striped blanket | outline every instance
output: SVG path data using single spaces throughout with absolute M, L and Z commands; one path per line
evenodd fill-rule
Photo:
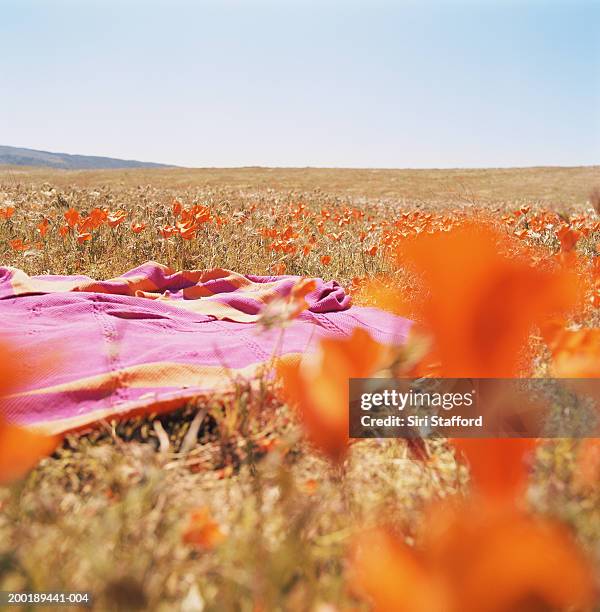
M 300 358 L 314 349 L 319 338 L 348 336 L 356 326 L 368 330 L 373 338 L 384 343 L 402 343 L 411 324 L 406 320 L 372 308 L 352 306 L 350 298 L 336 281 L 309 281 L 293 276 L 263 277 L 239 274 L 221 269 L 176 272 L 158 263 L 148 262 L 116 278 L 100 282 L 85 276 L 29 276 L 19 269 L 0 266 L 0 332 L 18 351 L 17 363 L 27 383 L 3 402 L 5 415 L 10 421 L 51 433 L 81 429 L 104 418 L 175 408 L 193 397 L 230 389 L 241 378 L 247 380 L 257 376 L 263 365 L 278 357 Z M 281 312 L 276 305 L 287 304 L 302 282 L 307 307 L 284 327 L 274 323 Z

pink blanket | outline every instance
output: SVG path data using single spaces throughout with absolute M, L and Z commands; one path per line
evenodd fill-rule
M 315 286 L 306 297 L 308 308 L 284 327 L 264 325 L 269 314 L 297 287 L 301 277 L 287 276 L 269 277 L 245 276 L 222 269 L 175 272 L 155 262 L 147 262 L 117 278 L 98 282 L 86 276 L 29 276 L 16 268 L 0 267 L 0 334 L 18 348 L 18 362 L 29 382 L 4 401 L 4 410 L 11 421 L 52 433 L 79 429 L 101 419 L 146 410 L 172 408 L 193 397 L 232 388 L 237 378 L 252 379 L 273 357 L 303 355 L 313 350 L 319 338 L 348 336 L 356 326 L 368 330 L 374 339 L 387 344 L 404 342 L 411 322 L 375 309 L 351 306 L 349 297 L 335 281 L 315 280 Z

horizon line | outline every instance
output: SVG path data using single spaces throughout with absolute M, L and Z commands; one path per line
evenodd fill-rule
M 4 145 L 0 146 L 18 149 L 22 149 L 49 154 L 112 159 L 120 161 L 160 165 L 163 168 L 128 168 L 132 170 L 214 170 L 237 169 L 260 169 L 305 170 L 309 169 L 322 170 L 378 170 L 395 171 L 466 170 L 496 170 L 556 168 L 600 168 L 600 162 L 575 164 L 552 164 L 536 163 L 524 165 L 511 165 L 507 164 L 491 165 L 472 165 L 456 166 L 452 165 L 434 166 L 395 166 L 325 165 L 274 165 L 254 164 L 210 165 L 192 166 L 161 161 L 138 159 L 140 158 L 113 156 L 116 154 L 104 154 L 70 153 L 63 151 L 53 151 L 45 149 L 36 149 L 29 146 Z M 29 166 L 17 164 L 0 164 L 0 166 L 7 166 L 35 168 L 42 168 L 46 167 L 57 170 L 72 171 L 80 171 L 110 170 L 113 168 L 85 169 L 59 168 L 40 165 Z

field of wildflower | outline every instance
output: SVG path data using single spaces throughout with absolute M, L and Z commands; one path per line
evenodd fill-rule
M 208 610 L 341 612 L 351 610 L 425 612 L 599 610 L 600 524 L 600 444 L 597 439 L 397 440 L 348 440 L 347 381 L 350 377 L 389 376 L 600 378 L 600 193 L 599 168 L 447 171 L 287 170 L 165 170 L 70 172 L 0 168 L 0 265 L 17 267 L 29 274 L 85 274 L 97 279 L 112 278 L 150 259 L 177 269 L 223 268 L 257 276 L 288 274 L 338 280 L 359 304 L 374 305 L 417 321 L 406 347 L 384 347 L 360 332 L 345 340 L 323 341 L 316 359 L 300 366 L 282 363 L 259 386 L 240 382 L 234 393 L 192 403 L 171 413 L 103 423 L 84 433 L 51 438 L 0 421 L 0 591 L 90 591 L 97 610 Z M 1 347 L 0 395 L 13 385 L 11 346 Z M 548 406 L 552 418 L 571 419 L 575 405 Z M 591 437 L 598 434 L 593 417 L 586 423 Z M 199 423 L 200 411 L 211 418 Z

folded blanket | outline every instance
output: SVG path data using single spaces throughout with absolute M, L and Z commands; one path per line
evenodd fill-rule
M 404 342 L 411 322 L 373 308 L 351 306 L 349 297 L 337 282 L 314 279 L 305 298 L 309 306 L 286 326 L 264 325 L 266 310 L 293 293 L 302 278 L 293 276 L 259 277 L 219 269 L 175 272 L 158 263 L 148 262 L 117 278 L 99 282 L 86 276 L 29 276 L 16 268 L 0 267 L 0 334 L 18 349 L 18 363 L 27 383 L 3 402 L 5 416 L 13 422 L 54 433 L 83 428 L 103 418 L 174 408 L 193 397 L 231 389 L 239 379 L 255 378 L 263 365 L 276 357 L 299 358 L 313 350 L 320 338 L 349 336 L 357 326 L 365 329 L 378 341 L 391 344 Z

